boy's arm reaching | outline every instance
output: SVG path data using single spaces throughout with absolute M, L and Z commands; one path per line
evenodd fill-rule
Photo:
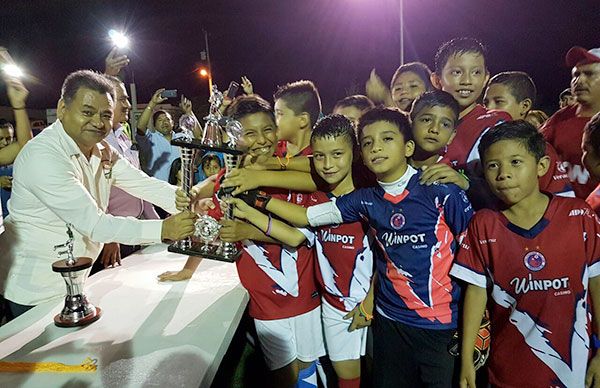
M 160 282 L 169 281 L 180 281 L 190 279 L 196 270 L 202 260 L 202 257 L 190 256 L 186 262 L 183 268 L 179 271 L 168 271 L 158 275 L 158 279 Z
M 232 194 L 234 196 L 249 190 L 256 189 L 260 187 L 269 187 L 287 189 L 304 192 L 313 192 L 317 190 L 317 186 L 310 173 L 297 171 L 281 171 L 259 170 L 252 170 L 245 168 L 232 170 L 226 177 L 226 179 L 222 182 L 221 187 L 225 188 L 230 187 L 236 187 Z
M 288 246 L 297 247 L 307 238 L 304 234 L 298 230 L 282 222 L 271 217 L 250 206 L 240 199 L 234 198 L 229 201 L 230 206 L 234 206 L 234 217 L 241 219 L 246 220 L 253 225 L 267 237 L 274 239 Z
M 487 290 L 469 283 L 464 298 L 463 313 L 461 355 L 460 388 L 476 388 L 475 379 L 475 368 L 473 362 L 473 351 L 475 344 L 476 337 L 480 327 L 482 317 L 484 313 L 487 300 Z

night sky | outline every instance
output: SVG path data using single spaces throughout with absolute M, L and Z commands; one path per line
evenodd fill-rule
M 231 80 L 246 75 L 253 81 L 255 92 L 270 100 L 276 86 L 299 79 L 312 79 L 320 90 L 326 113 L 336 101 L 349 93 L 364 92 L 364 83 L 374 66 L 387 83 L 400 61 L 399 11 L 398 0 L 274 0 L 150 1 L 146 0 L 94 1 L 30 1 L 4 0 L 0 12 L 0 41 L 37 81 L 28 83 L 31 108 L 55 107 L 63 79 L 69 72 L 83 68 L 104 69 L 104 58 L 111 49 L 106 33 L 110 28 L 125 29 L 133 40 L 129 55 L 131 59 L 127 77 L 134 73 L 140 102 L 146 102 L 156 88 L 177 89 L 198 102 L 196 111 L 207 97 L 207 83 L 193 72 L 200 63 L 200 53 L 204 48 L 203 29 L 208 31 L 214 80 L 223 91 Z M 500 0 L 404 0 L 405 61 L 421 60 L 432 67 L 435 51 L 442 42 L 458 36 L 471 36 L 482 40 L 489 50 L 488 67 L 492 74 L 507 70 L 527 71 L 532 76 L 538 88 L 538 105 L 550 113 L 557 108 L 557 95 L 570 81 L 570 70 L 563 65 L 564 54 L 573 44 L 591 48 L 600 46 L 600 1 Z M 1 87 L 0 106 L 8 103 Z

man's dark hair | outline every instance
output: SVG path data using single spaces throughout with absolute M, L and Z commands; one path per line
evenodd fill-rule
M 457 124 L 460 110 L 458 103 L 451 94 L 444 91 L 436 89 L 425 93 L 419 97 L 413 102 L 410 114 L 411 121 L 414 121 L 416 117 L 423 109 L 437 106 L 446 107 L 452 110 L 454 114 L 454 123 Z
M 536 87 L 531 77 L 527 73 L 519 71 L 508 71 L 499 73 L 492 77 L 489 82 L 489 85 L 496 84 L 501 84 L 506 86 L 515 98 L 517 102 L 521 102 L 526 99 L 530 99 L 533 105 L 537 94 Z
M 516 120 L 501 123 L 492 128 L 485 134 L 482 137 L 478 148 L 481 159 L 485 161 L 485 152 L 494 144 L 503 140 L 513 140 L 519 142 L 528 152 L 534 156 L 537 162 L 546 154 L 546 143 L 541 133 L 531 124 L 523 120 Z
M 408 115 L 396 108 L 376 107 L 364 113 L 359 120 L 357 129 L 360 140 L 363 136 L 364 127 L 380 121 L 387 122 L 397 127 L 399 131 L 403 136 L 405 142 L 412 139 L 412 133 Z
M 14 131 L 14 129 L 13 124 L 5 119 L 0 119 L 0 128 L 6 128 Z
M 476 53 L 482 55 L 485 61 L 487 54 L 487 50 L 483 44 L 475 38 L 467 37 L 461 37 L 459 38 L 455 38 L 442 44 L 437 51 L 435 55 L 435 71 L 438 76 L 441 76 L 444 67 L 448 61 L 452 56 L 465 54 L 466 53 Z
M 257 113 L 265 113 L 275 122 L 274 114 L 270 104 L 258 95 L 254 94 L 252 95 L 245 95 L 236 97 L 230 106 L 229 105 L 228 114 L 235 120 L 239 120 L 245 116 Z
M 334 138 L 343 137 L 347 139 L 353 150 L 357 150 L 358 146 L 354 130 L 354 125 L 349 119 L 342 115 L 338 114 L 333 114 L 324 117 L 317 122 L 314 127 L 311 134 L 311 144 L 317 139 L 328 138 Z
M 103 74 L 90 70 L 79 70 L 68 75 L 64 81 L 61 90 L 61 97 L 67 106 L 73 101 L 78 90 L 84 88 L 92 90 L 101 93 L 106 93 L 110 94 L 114 102 L 116 99 L 116 95 L 114 86 L 110 80 Z
M 559 99 L 561 99 L 567 96 L 572 96 L 572 92 L 570 88 L 566 88 L 566 89 L 562 91 L 559 95 Z
M 402 74 L 408 72 L 412 72 L 418 75 L 423 81 L 428 91 L 433 89 L 433 85 L 431 82 L 431 71 L 427 65 L 423 63 L 419 62 L 411 62 L 401 66 L 397 69 L 392 77 L 390 84 L 390 89 L 392 89 L 398 77 Z
M 596 152 L 600 152 L 600 113 L 596 113 L 585 126 L 583 131 L 586 133 L 587 137 L 589 143 Z
M 373 108 L 375 105 L 367 96 L 363 95 L 353 95 L 344 98 L 336 102 L 333 110 L 350 107 L 354 107 L 362 111 Z
M 152 122 L 154 127 L 156 125 L 156 121 L 161 114 L 165 114 L 164 115 L 170 116 L 170 113 L 164 110 L 160 109 L 154 112 L 152 116 Z
M 305 80 L 301 80 L 281 86 L 277 90 L 273 96 L 275 101 L 279 99 L 284 101 L 288 108 L 292 110 L 294 114 L 299 115 L 305 112 L 308 113 L 311 127 L 317 122 L 320 116 L 322 108 L 319 93 L 316 87 L 312 81 Z

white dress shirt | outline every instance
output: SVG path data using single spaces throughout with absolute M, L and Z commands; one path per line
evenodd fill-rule
M 66 289 L 60 274 L 52 272 L 51 264 L 59 258 L 52 247 L 67 240 L 66 223 L 73 223 L 74 243 L 74 255 L 96 259 L 104 243 L 117 242 L 131 245 L 161 242 L 162 220 L 141 220 L 131 217 L 117 217 L 106 214 L 111 186 L 116 186 L 135 196 L 155 204 L 172 213 L 177 213 L 174 202 L 176 187 L 148 176 L 133 166 L 104 141 L 96 145 L 89 160 L 83 155 L 75 142 L 64 130 L 60 121 L 56 121 L 39 135 L 27 143 L 15 160 L 12 190 L 12 196 L 8 203 L 10 212 L 4 223 L 5 231 L 0 237 L 0 291 L 6 299 L 22 305 L 34 305 L 65 295 Z

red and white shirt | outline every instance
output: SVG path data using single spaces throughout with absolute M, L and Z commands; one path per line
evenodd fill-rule
M 373 234 L 369 232 L 369 226 L 362 222 L 354 222 L 323 226 L 316 229 L 315 247 L 319 269 L 317 275 L 323 294 L 323 298 L 331 305 L 341 311 L 350 311 L 363 301 L 369 289 L 373 271 Z M 311 193 L 310 206 L 326 202 L 336 198 L 322 192 Z
M 488 304 L 490 311 L 492 338 L 489 365 L 489 377 L 492 385 L 516 387 L 583 387 L 589 354 L 590 322 L 588 315 L 589 307 L 588 287 L 590 278 L 600 276 L 600 224 L 598 218 L 585 202 L 579 199 L 552 196 L 542 219 L 528 231 L 513 224 L 499 211 L 480 210 L 472 220 L 450 275 L 487 290 L 491 297 Z
M 566 170 L 570 181 L 577 197 L 584 199 L 593 191 L 594 185 L 590 179 L 590 175 L 581 162 L 582 154 L 581 145 L 584 127 L 590 119 L 590 117 L 581 117 L 577 116 L 577 104 L 562 109 L 555 113 L 544 125 L 540 130 L 548 142 L 554 147 Z

